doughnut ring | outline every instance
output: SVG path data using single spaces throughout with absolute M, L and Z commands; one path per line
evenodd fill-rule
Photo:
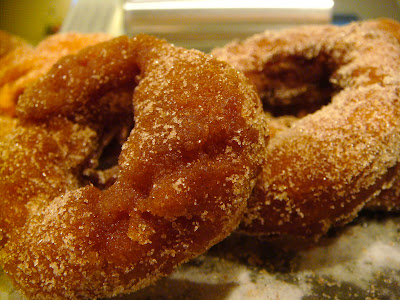
M 66 149 L 65 143 L 88 144 L 86 152 L 91 152 L 104 127 L 112 127 L 118 118 L 112 117 L 127 110 L 133 102 L 134 126 L 122 148 L 118 163 L 119 172 L 114 184 L 102 190 L 91 184 L 73 189 L 69 188 L 53 199 L 45 199 L 21 227 L 12 230 L 0 256 L 5 270 L 19 289 L 29 297 L 44 299 L 67 298 L 73 299 L 107 297 L 136 290 L 171 272 L 175 266 L 202 253 L 228 235 L 239 223 L 264 159 L 268 134 L 261 103 L 254 87 L 247 78 L 227 64 L 194 50 L 178 48 L 150 36 L 140 35 L 132 39 L 122 37 L 84 49 L 74 55 L 64 57 L 19 97 L 17 115 L 26 131 L 34 126 L 38 127 L 32 135 L 41 130 L 44 138 L 52 139 L 53 147 L 34 144 L 31 151 L 25 150 L 25 161 L 46 147 L 52 159 L 60 162 L 72 178 L 77 167 L 71 168 L 61 160 Z M 104 97 L 109 93 L 126 89 L 132 90 L 134 86 L 133 101 L 121 105 L 119 96 Z M 21 185 L 28 187 L 38 181 L 44 184 L 45 180 L 40 175 Z M 1 171 L 2 179 L 15 169 L 7 164 L 8 171 Z M 73 163 L 79 165 L 87 153 L 81 153 Z M 24 142 L 22 136 L 16 141 L 8 138 L 7 143 L 17 143 Z M 21 173 L 29 171 L 29 165 Z
M 331 25 L 309 26 L 287 29 L 281 32 L 266 32 L 252 37 L 242 42 L 234 42 L 211 52 L 214 57 L 229 63 L 242 72 L 255 83 L 264 105 L 264 109 L 271 117 L 271 138 L 267 151 L 266 162 L 249 202 L 249 207 L 240 226 L 242 232 L 274 239 L 279 243 L 293 245 L 316 241 L 332 227 L 349 223 L 367 203 L 379 195 L 382 189 L 390 190 L 400 175 L 400 43 L 400 26 L 397 22 L 388 20 L 374 20 L 354 23 L 341 27 Z

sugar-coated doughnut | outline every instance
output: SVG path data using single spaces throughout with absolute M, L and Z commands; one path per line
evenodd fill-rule
M 19 97 L 17 108 L 18 124 L 12 133 L 1 139 L 2 149 L 10 148 L 0 161 L 0 193 L 9 197 L 5 201 L 37 206 L 19 228 L 8 230 L 6 243 L 0 255 L 5 270 L 16 286 L 27 296 L 37 299 L 73 299 L 107 297 L 136 290 L 171 272 L 177 265 L 202 253 L 228 235 L 238 224 L 246 207 L 248 199 L 264 160 L 268 134 L 261 105 L 256 90 L 246 77 L 228 65 L 200 52 L 178 48 L 150 36 L 140 35 L 133 38 L 122 37 L 84 49 L 74 55 L 64 57 Z M 79 173 L 84 163 L 98 145 L 105 130 L 117 125 L 119 116 L 128 110 L 132 114 L 131 102 L 126 100 L 120 93 L 133 90 L 134 127 L 122 148 L 118 163 L 119 171 L 115 183 L 102 190 L 92 184 L 81 185 Z M 71 179 L 59 188 L 59 178 L 64 176 Z M 68 153 L 80 144 L 85 149 L 72 154 Z
M 263 170 L 249 203 L 249 207 L 241 225 L 241 230 L 245 233 L 267 237 L 290 243 L 315 241 L 332 227 L 344 224 L 352 220 L 367 203 L 379 195 L 382 189 L 398 195 L 399 188 L 393 185 L 400 176 L 400 54 L 400 25 L 395 21 L 382 19 L 351 23 L 345 26 L 323 25 L 297 27 L 277 32 L 267 32 L 256 35 L 242 42 L 234 42 L 222 48 L 211 51 L 214 56 L 229 63 L 241 71 L 255 83 L 262 98 L 265 110 L 271 117 L 271 138 Z M 388 204 L 380 201 L 381 207 Z

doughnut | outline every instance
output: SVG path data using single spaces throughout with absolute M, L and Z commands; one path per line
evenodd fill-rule
M 241 231 L 248 234 L 266 238 L 291 246 L 315 242 L 331 228 L 343 225 L 354 219 L 360 210 L 384 190 L 395 189 L 397 194 L 399 189 L 395 183 L 400 177 L 400 104 L 399 100 L 400 86 L 400 25 L 395 21 L 382 19 L 350 23 L 346 26 L 324 25 L 301 26 L 273 32 L 267 31 L 238 42 L 233 42 L 221 48 L 214 49 L 211 53 L 216 58 L 227 62 L 242 72 L 254 82 L 262 99 L 265 112 L 270 117 L 271 137 L 263 169 L 249 202 L 249 206 L 240 226 Z
M 100 33 L 87 34 L 75 33 L 63 33 L 51 35 L 38 44 L 35 48 L 27 44 L 20 42 L 18 37 L 10 36 L 5 33 L 0 32 L 0 40 L 1 44 L 5 41 L 16 41 L 14 42 L 4 42 L 4 51 L 3 46 L 0 46 L 0 109 L 0 114 L 15 117 L 15 109 L 18 97 L 23 91 L 27 87 L 48 71 L 53 64 L 59 59 L 65 55 L 74 53 L 83 48 L 112 38 L 108 34 Z M 6 45 L 13 44 L 14 48 Z M 1 55 L 2 51 L 5 55 Z
M 83 49 L 76 54 L 64 57 L 53 66 L 49 72 L 25 90 L 18 100 L 17 111 L 18 123 L 12 137 L 0 140 L 11 150 L 2 156 L 0 175 L 5 183 L 0 186 L 1 194 L 13 201 L 37 206 L 26 220 L 8 233 L 8 239 L 0 253 L 0 259 L 6 272 L 16 287 L 29 297 L 37 299 L 92 299 L 112 296 L 137 290 L 170 273 L 178 265 L 202 253 L 231 233 L 238 225 L 264 160 L 268 135 L 261 102 L 254 86 L 245 76 L 228 65 L 198 51 L 179 48 L 147 35 L 139 35 L 133 38 L 121 37 Z M 102 190 L 93 184 L 80 182 L 79 172 L 85 165 L 85 160 L 101 142 L 105 128 L 115 128 L 127 109 L 134 118 L 134 126 L 122 147 L 118 160 L 118 176 L 112 184 Z M 68 182 L 51 193 L 43 191 L 60 185 L 58 178 L 70 177 Z M 120 95 L 130 90 L 130 102 Z M 80 144 L 77 154 L 66 154 Z M 41 138 L 44 142 L 31 142 L 35 138 Z M 12 159 L 17 152 L 19 160 Z

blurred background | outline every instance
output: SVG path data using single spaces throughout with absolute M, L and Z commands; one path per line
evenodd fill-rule
M 86 6 L 83 0 L 42 0 L 28 1 L 16 0 L 10 1 L 0 0 L 0 29 L 4 30 L 22 37 L 32 44 L 36 44 L 48 35 L 60 31 L 64 26 L 64 30 L 75 30 L 74 25 L 78 25 L 79 21 L 84 21 L 91 25 L 79 25 L 77 30 L 82 31 L 88 30 L 85 26 L 97 30 L 108 31 L 115 35 L 126 33 L 130 35 L 140 32 L 145 32 L 158 35 L 179 44 L 180 40 L 191 40 L 190 46 L 197 48 L 204 48 L 204 40 L 221 39 L 217 34 L 225 34 L 219 43 L 223 43 L 233 37 L 241 38 L 255 31 L 278 28 L 303 23 L 330 23 L 343 24 L 353 20 L 386 17 L 400 20 L 399 0 L 333 0 L 325 1 L 325 6 L 321 7 L 322 0 L 309 1 L 310 5 L 321 6 L 315 10 L 310 6 L 303 8 L 275 7 L 271 10 L 263 8 L 254 9 L 250 12 L 242 8 L 233 12 L 226 9 L 213 10 L 212 14 L 203 9 L 201 16 L 193 10 L 185 11 L 173 9 L 168 12 L 163 9 L 159 9 L 161 3 L 166 1 L 136 1 L 102 0 L 86 1 Z M 93 2 L 104 4 L 102 9 L 95 10 Z M 291 0 L 284 3 L 302 3 L 306 0 L 295 1 Z M 258 1 L 258 3 L 273 3 L 278 1 Z M 174 4 L 185 1 L 167 1 Z M 241 1 L 243 5 L 253 1 Z M 243 22 L 248 22 L 249 26 L 243 26 Z M 237 3 L 233 0 L 224 3 Z M 189 0 L 184 3 L 198 2 Z M 226 18 L 218 16 L 222 13 Z

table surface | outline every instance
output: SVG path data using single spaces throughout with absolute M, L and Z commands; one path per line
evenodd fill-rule
M 205 254 L 179 267 L 174 273 L 151 286 L 132 294 L 113 298 L 113 300 L 191 299 L 223 299 L 304 300 L 330 299 L 341 300 L 393 300 L 400 299 L 400 214 L 376 214 L 363 215 L 351 224 L 332 233 L 321 241 L 319 245 L 310 249 L 300 251 L 286 252 L 268 243 L 249 237 L 234 234 L 211 249 Z M 0 272 L 0 296 L 10 300 L 23 300 L 2 277 Z

